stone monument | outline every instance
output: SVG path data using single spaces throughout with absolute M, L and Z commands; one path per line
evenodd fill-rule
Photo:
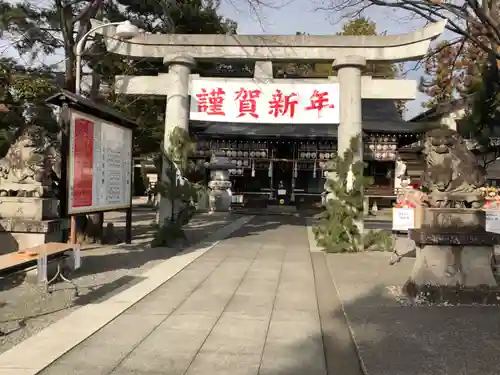
M 0 160 L 0 240 L 2 244 L 2 254 L 18 250 L 19 251 L 48 242 L 62 241 L 62 230 L 67 229 L 68 221 L 59 218 L 59 205 L 55 189 L 54 182 L 59 178 L 61 165 L 60 155 L 44 128 L 33 125 L 19 130 L 15 140 L 9 149 L 5 157 Z
M 493 287 L 497 285 L 491 267 L 491 259 L 493 252 L 493 247 L 500 239 L 498 234 L 485 232 L 485 212 L 481 209 L 483 200 L 481 188 L 484 183 L 484 173 L 473 154 L 467 148 L 464 140 L 456 131 L 449 129 L 435 129 L 425 134 L 424 143 L 425 168 L 422 182 L 426 193 L 423 199 L 423 203 L 417 211 L 418 218 L 416 228 L 410 231 L 410 238 L 415 241 L 417 248 L 416 261 L 411 275 L 405 287 L 406 292 L 412 290 L 417 291 L 426 286 L 475 288 L 481 286 Z
M 208 165 L 211 181 L 209 181 L 208 186 L 211 190 L 209 194 L 209 202 L 210 212 L 223 211 L 229 211 L 231 203 L 231 197 L 229 190 L 232 184 L 229 178 L 229 170 L 233 167 L 228 157 L 226 157 L 224 152 L 214 152 Z

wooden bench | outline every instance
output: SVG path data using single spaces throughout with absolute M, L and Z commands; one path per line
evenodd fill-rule
M 71 257 L 73 270 L 80 268 L 81 264 L 80 249 L 79 245 L 75 245 L 63 243 L 51 242 L 26 249 L 21 252 L 16 252 L 5 254 L 0 256 L 0 277 L 4 277 L 36 267 L 38 284 L 43 286 L 45 292 L 51 292 L 49 286 L 58 280 L 64 281 L 70 284 L 74 287 L 76 296 L 78 293 L 78 288 L 76 284 L 69 279 L 65 272 L 64 261 Z M 51 263 L 56 263 L 57 267 L 56 274 L 50 279 L 48 279 L 47 270 L 47 266 Z

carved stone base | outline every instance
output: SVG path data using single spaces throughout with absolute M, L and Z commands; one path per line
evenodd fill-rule
M 491 266 L 492 247 L 488 246 L 462 246 L 440 245 L 427 245 L 421 249 L 417 249 L 415 262 L 410 279 L 418 286 L 430 285 L 439 286 L 454 286 L 458 284 L 467 287 L 478 287 L 484 285 L 493 286 L 497 285 Z
M 209 195 L 209 201 L 210 211 L 215 212 L 226 212 L 230 210 L 231 202 L 231 197 L 227 191 L 228 190 L 212 190 Z
M 50 219 L 54 219 L 58 217 L 58 209 L 59 205 L 58 200 L 54 198 L 8 197 L 0 197 L 0 219 L 16 219 L 37 220 L 37 221 Z
M 422 224 L 420 228 L 408 231 L 410 238 L 415 241 L 417 248 L 417 257 L 410 280 L 418 286 L 429 284 L 435 286 L 454 286 L 458 284 L 465 287 L 497 286 L 492 270 L 491 261 L 495 244 L 500 243 L 500 234 L 486 232 L 484 228 L 484 214 L 481 210 L 445 208 L 437 209 L 423 208 L 422 213 Z
M 33 220 L 11 219 L 0 219 L 0 242 L 2 245 L 0 248 L 0 254 L 5 254 L 11 252 L 22 250 L 43 244 L 49 242 L 58 242 L 62 241 L 62 231 L 69 228 L 69 220 L 65 219 L 45 220 L 39 221 Z
M 50 188 L 41 184 L 36 182 L 23 184 L 8 182 L 2 182 L 0 188 L 0 196 L 5 197 L 15 195 L 19 197 L 24 197 L 39 198 L 50 194 Z

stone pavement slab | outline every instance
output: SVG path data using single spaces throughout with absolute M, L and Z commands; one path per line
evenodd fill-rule
M 131 306 L 173 277 L 189 264 L 208 251 L 217 243 L 217 239 L 225 238 L 248 221 L 250 217 L 241 217 L 234 220 L 232 224 L 222 229 L 203 242 L 200 246 L 189 248 L 175 256 L 168 259 L 140 275 L 142 281 L 108 299 L 91 304 L 82 307 L 11 349 L 0 355 L 0 369 L 28 369 L 32 375 L 37 373 L 66 352 L 80 343 L 121 314 Z M 90 361 L 89 366 L 96 369 L 91 371 L 87 368 L 88 373 L 98 373 L 106 370 L 109 363 L 110 357 L 106 357 L 106 362 Z M 89 358 L 84 354 L 81 361 L 75 362 L 74 371 L 67 372 L 69 364 L 60 363 L 66 369 L 62 373 L 76 373 Z M 130 326 L 130 319 L 128 324 L 122 324 L 121 328 L 117 330 L 121 335 L 135 329 L 143 329 L 142 325 Z M 109 340 L 117 335 L 114 333 L 101 342 Z M 141 340 L 144 333 L 140 331 L 138 335 Z M 29 362 L 26 361 L 26 353 L 29 353 Z M 119 319 L 113 322 L 119 325 Z M 152 322 L 156 317 L 151 317 Z M 110 329 L 114 329 L 112 324 Z
M 142 274 L 167 259 L 176 255 L 184 248 L 208 239 L 210 244 L 210 238 L 242 216 L 222 213 L 213 215 L 196 214 L 184 228 L 188 240 L 188 244 L 171 248 L 150 248 L 149 243 L 155 230 L 153 223 L 156 213 L 151 208 L 141 209 L 133 208 L 133 243 L 129 245 L 122 244 L 106 246 L 88 245 L 82 252 L 82 261 L 83 267 L 71 276 L 80 289 L 79 297 L 75 298 L 73 289 L 65 283 L 54 284 L 55 291 L 49 294 L 41 293 L 37 286 L 23 281 L 23 277 L 13 278 L 4 278 L 0 280 L 0 329 L 8 334 L 0 339 L 0 353 L 4 352 L 57 321 L 63 318 L 84 305 L 97 303 L 113 296 L 141 281 Z M 105 220 L 114 223 L 116 228 L 122 228 L 125 224 L 125 214 L 121 212 L 110 212 L 105 214 Z
M 311 254 L 316 282 L 316 290 L 323 334 L 323 342 L 325 350 L 325 358 L 329 374 L 356 375 L 363 375 L 362 367 L 358 355 L 357 349 L 352 340 L 351 333 L 345 315 L 338 312 L 342 312 L 342 304 L 337 292 L 327 264 L 325 260 L 326 256 L 323 252 Z
M 95 334 L 57 360 L 40 373 L 44 375 L 79 374 L 82 363 L 87 363 L 86 373 L 97 375 L 154 374 L 169 375 L 227 374 L 258 375 L 323 375 L 327 374 L 314 276 L 308 245 L 306 228 L 302 219 L 293 217 L 280 218 L 258 217 L 200 257 L 170 280 L 153 291 Z M 99 354 L 107 347 L 106 355 Z
M 364 253 L 362 254 L 331 254 L 327 256 L 329 266 L 350 325 L 366 374 L 371 375 L 500 375 L 500 329 L 499 308 L 487 306 L 405 306 L 399 304 L 394 291 L 400 287 L 410 274 L 413 259 L 403 259 L 401 263 L 392 266 L 388 265 L 388 254 L 380 253 Z

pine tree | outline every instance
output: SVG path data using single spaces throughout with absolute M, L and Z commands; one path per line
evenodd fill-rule
M 161 167 L 165 172 L 167 179 L 157 183 L 156 188 L 156 192 L 171 203 L 171 209 L 170 218 L 161 223 L 156 234 L 152 244 L 154 246 L 168 246 L 180 238 L 186 239 L 182 227 L 189 222 L 195 211 L 195 207 L 192 203 L 197 200 L 197 194 L 200 187 L 183 177 L 192 169 L 193 165 L 189 158 L 194 151 L 195 147 L 187 132 L 177 126 L 170 135 L 170 144 L 168 150 L 160 162 Z M 181 207 L 180 211 L 176 216 L 176 207 Z M 181 183 L 178 178 L 184 178 Z M 163 151 L 163 144 L 161 147 Z
M 475 140 L 480 148 L 481 152 L 481 156 L 480 160 L 483 167 L 486 167 L 497 160 L 500 156 L 500 148 L 496 142 L 492 142 L 498 135 L 499 131 L 500 109 L 500 76 L 497 64 L 483 64 L 482 69 L 481 80 L 476 81 L 471 90 L 471 104 L 463 121 L 465 130 L 463 135 Z
M 358 152 L 360 145 L 360 137 L 352 137 L 350 147 L 343 155 L 339 155 L 331 161 L 328 170 L 335 173 L 335 178 L 327 178 L 327 185 L 328 195 L 325 208 L 320 217 L 320 223 L 313 230 L 317 243 L 327 252 L 358 252 L 364 249 L 379 250 L 387 250 L 388 237 L 385 233 L 372 231 L 364 234 L 359 231 L 357 223 L 363 219 L 363 187 L 372 184 L 372 178 L 363 176 L 365 163 L 361 161 L 354 161 L 354 155 Z M 352 180 L 352 187 L 347 184 L 348 178 Z

